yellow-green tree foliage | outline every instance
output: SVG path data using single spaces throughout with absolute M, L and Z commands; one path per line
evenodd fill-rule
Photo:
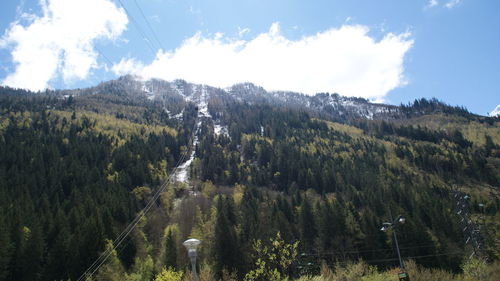
M 297 256 L 297 250 L 299 242 L 297 241 L 291 244 L 285 242 L 279 231 L 275 238 L 271 238 L 268 245 L 264 245 L 261 240 L 256 240 L 254 243 L 253 248 L 256 254 L 255 257 L 255 268 L 246 274 L 244 280 L 249 281 L 259 280 L 266 281 L 276 281 L 285 279 L 287 276 L 288 269 Z
M 165 268 L 158 274 L 157 274 L 154 280 L 155 281 L 181 281 L 183 276 L 183 272 L 180 271 L 176 271 L 171 268 L 167 269 Z
M 462 268 L 464 275 L 464 279 L 465 281 L 495 280 L 499 279 L 495 279 L 494 272 L 488 270 L 488 267 L 485 261 L 475 258 L 473 258 L 468 260 L 463 263 Z M 498 270 L 497 273 L 496 278 L 499 278 L 498 274 Z
M 99 270 L 96 276 L 96 280 L 100 280 L 119 281 L 124 280 L 124 275 L 125 271 L 118 257 L 115 249 L 113 249 L 113 244 L 111 240 L 106 240 L 105 253 L 109 253 L 109 257 L 107 258 L 106 262 Z
M 150 255 L 147 255 L 144 259 L 138 258 L 136 258 L 134 264 L 133 269 L 133 273 L 127 276 L 126 280 L 129 281 L 149 281 L 153 277 L 153 273 L 154 267 L 153 261 Z

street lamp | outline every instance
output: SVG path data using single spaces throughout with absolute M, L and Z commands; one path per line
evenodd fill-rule
M 192 280 L 194 281 L 198 281 L 198 278 L 196 270 L 197 247 L 200 245 L 201 241 L 196 239 L 189 239 L 182 243 L 187 249 L 188 251 L 188 255 L 191 261 L 192 273 Z
M 393 234 L 399 260 L 400 266 L 399 280 L 402 281 L 410 281 L 408 274 L 406 272 L 403 260 L 402 260 L 399 248 L 396 232 L 396 227 L 398 223 L 403 224 L 405 223 L 406 219 L 401 215 L 399 215 L 396 219 L 391 222 L 384 222 L 380 230 L 385 232 L 390 229 L 393 229 Z M 391 216 L 391 221 L 392 219 L 392 214 Z

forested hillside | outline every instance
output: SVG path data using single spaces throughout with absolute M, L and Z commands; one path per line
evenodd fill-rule
M 462 108 L 450 107 L 435 100 L 422 100 L 400 107 L 376 105 L 363 101 L 324 94 L 309 98 L 296 94 L 293 101 L 282 97 L 286 93 L 267 93 L 247 85 L 236 86 L 229 91 L 175 81 L 171 83 L 157 80 L 140 83 L 123 78 L 88 89 L 35 93 L 0 87 L 0 280 L 77 280 L 105 249 L 111 249 L 113 241 L 160 190 L 161 196 L 122 243 L 114 250 L 93 277 L 97 280 L 163 280 L 161 276 L 188 269 L 188 258 L 182 242 L 190 237 L 202 240 L 198 261 L 203 275 L 228 280 L 270 280 L 257 274 L 256 261 L 278 244 L 291 251 L 277 254 L 286 261 L 269 260 L 267 266 L 275 268 L 279 278 L 318 274 L 322 268 L 361 260 L 382 270 L 398 265 L 391 232 L 380 232 L 381 224 L 398 215 L 405 215 L 406 223 L 397 227 L 401 255 L 421 266 L 459 272 L 462 264 L 474 252 L 476 257 L 491 262 L 499 259 L 500 119 L 472 115 Z M 174 169 L 184 162 L 189 176 L 185 180 L 175 182 Z M 458 212 L 464 209 L 471 221 L 466 227 Z M 469 196 L 462 209 L 457 209 L 457 197 Z M 469 242 L 471 232 L 478 232 L 479 246 Z M 303 100 L 310 105 L 301 108 L 297 103 Z M 169 179 L 164 191 L 159 187 Z

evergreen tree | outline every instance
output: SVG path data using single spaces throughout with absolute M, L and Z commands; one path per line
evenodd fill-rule
M 217 217 L 215 225 L 214 242 L 214 269 L 218 278 L 222 278 L 222 272 L 224 269 L 230 271 L 238 271 L 240 268 L 240 261 L 239 248 L 236 233 L 234 227 L 230 218 L 235 216 L 230 213 L 232 209 L 228 203 L 229 199 L 220 197 L 217 201 Z
M 177 254 L 176 239 L 175 237 L 172 229 L 168 229 L 167 232 L 165 240 L 165 265 L 167 268 L 171 268 L 176 269 L 177 267 Z
M 317 236 L 317 231 L 316 227 L 315 216 L 313 212 L 311 204 L 307 196 L 302 200 L 302 204 L 300 205 L 299 224 L 300 235 L 301 247 L 307 252 L 312 252 L 315 248 L 315 239 Z
M 0 280 L 7 280 L 10 273 L 10 268 L 9 264 L 10 264 L 13 247 L 10 240 L 10 233 L 8 232 L 9 228 L 7 226 L 3 214 L 4 213 L 0 213 Z

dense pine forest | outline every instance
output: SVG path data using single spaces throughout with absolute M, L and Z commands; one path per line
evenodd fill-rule
M 214 89 L 204 92 L 178 80 L 175 89 L 153 98 L 125 80 L 119 80 L 88 89 L 34 93 L 4 87 L 0 88 L 0 280 L 77 280 L 105 250 L 111 254 L 89 280 L 181 280 L 189 277 L 189 261 L 182 242 L 190 237 L 202 240 L 198 260 L 201 280 L 313 280 L 311 276 L 322 276 L 328 280 L 393 280 L 398 264 L 392 232 L 379 231 L 383 223 L 401 214 L 407 221 L 397 227 L 399 247 L 411 273 L 430 277 L 432 272 L 485 280 L 498 276 L 499 243 L 500 123 L 498 118 L 477 116 L 462 108 L 448 106 L 438 101 L 422 99 L 390 110 L 390 115 L 365 119 L 357 113 L 334 114 L 333 107 L 320 111 L 292 105 L 224 96 L 223 90 Z M 113 250 L 113 242 L 160 190 L 160 196 L 122 243 Z M 186 161 L 193 152 L 194 157 L 188 168 L 188 181 L 175 181 L 174 169 Z M 208 111 L 204 114 L 199 101 L 205 99 Z M 474 270 L 486 276 L 482 279 L 470 275 Z M 348 272 L 354 279 L 339 279 Z M 184 96 L 200 94 L 200 100 Z M 374 279 L 361 279 L 364 274 Z M 465 225 L 462 212 L 467 213 Z

